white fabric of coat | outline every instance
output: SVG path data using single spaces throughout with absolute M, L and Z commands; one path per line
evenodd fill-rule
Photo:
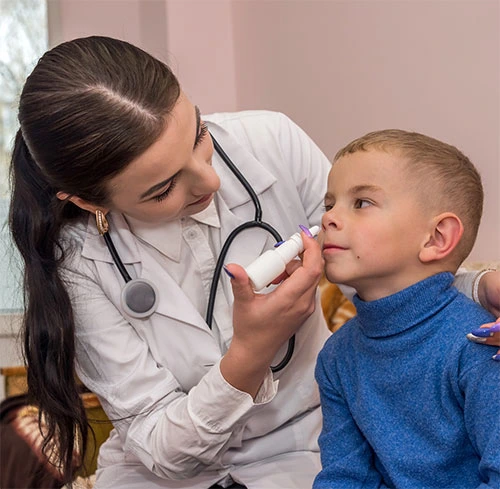
M 167 274 L 148 244 L 133 235 L 123 215 L 110 213 L 110 235 L 122 260 L 132 276 L 146 278 L 155 284 L 159 292 L 158 309 L 147 319 L 132 319 L 121 309 L 120 298 L 123 281 L 102 238 L 97 232 L 94 219 L 69 227 L 65 235 L 72 250 L 65 261 L 65 278 L 69 286 L 77 322 L 77 373 L 86 386 L 97 394 L 115 429 L 101 448 L 96 489 L 195 488 L 206 489 L 216 482 L 226 483 L 228 476 L 252 489 L 304 489 L 309 487 L 320 468 L 317 439 L 321 426 L 318 392 L 313 373 L 317 354 L 330 333 L 325 325 L 319 305 L 297 334 L 294 355 L 286 368 L 267 377 L 255 399 L 229 385 L 221 376 L 219 364 L 224 352 L 200 312 L 195 309 L 177 283 Z M 239 113 L 215 114 L 204 118 L 211 132 L 249 182 L 260 199 L 264 220 L 275 226 L 284 238 L 298 231 L 298 224 L 319 225 L 330 163 L 308 136 L 284 115 L 265 111 L 248 111 Z M 237 225 L 253 219 L 254 207 L 248 194 L 214 151 L 213 164 L 222 181 L 215 200 L 220 222 L 218 242 L 222 243 Z M 265 231 L 254 229 L 245 232 L 235 240 L 225 261 L 245 266 L 273 244 L 274 240 Z M 224 273 L 221 282 L 230 291 L 229 280 Z M 285 344 L 274 362 L 280 362 L 286 348 Z

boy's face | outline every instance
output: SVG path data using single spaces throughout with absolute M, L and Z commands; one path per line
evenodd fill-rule
M 322 219 L 322 230 L 319 237 L 323 250 L 326 275 L 331 282 L 353 286 L 363 300 L 374 300 L 393 294 L 424 278 L 426 271 L 419 260 L 419 251 L 427 242 L 432 225 L 432 215 L 417 199 L 414 188 L 409 182 L 402 157 L 374 149 L 344 155 L 333 164 L 328 179 L 328 188 L 325 198 L 325 213 Z

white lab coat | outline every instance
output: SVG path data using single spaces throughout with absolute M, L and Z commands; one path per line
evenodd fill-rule
M 288 366 L 276 374 L 269 373 L 255 400 L 226 383 L 220 374 L 219 365 L 223 352 L 199 312 L 195 310 L 181 289 L 164 271 L 145 245 L 132 234 L 123 215 L 110 215 L 111 235 L 122 260 L 132 275 L 149 279 L 159 290 L 158 310 L 148 319 L 129 318 L 119 305 L 123 281 L 91 217 L 88 222 L 72 226 L 66 234 L 74 250 L 67 258 L 65 277 L 69 285 L 77 321 L 77 373 L 87 387 L 97 394 L 108 416 L 116 421 L 110 438 L 101 448 L 96 488 L 207 488 L 228 475 L 252 489 L 307 489 L 320 469 L 317 439 L 321 426 L 318 391 L 314 378 L 315 357 L 329 334 L 319 306 L 297 334 L 294 354 Z M 330 163 L 305 133 L 282 114 L 260 111 L 249 111 L 235 114 L 216 114 L 205 118 L 212 133 L 258 194 L 263 210 L 263 217 L 285 237 L 297 232 L 299 223 L 307 225 L 319 224 Z M 247 193 L 215 152 L 212 162 L 222 181 L 217 198 L 221 243 L 238 224 L 253 219 L 254 208 Z M 237 238 L 224 263 L 248 264 L 274 241 L 264 231 L 252 230 Z M 286 348 L 285 344 L 276 361 L 280 361 Z

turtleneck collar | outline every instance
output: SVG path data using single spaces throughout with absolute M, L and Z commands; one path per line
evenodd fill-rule
M 395 294 L 373 301 L 365 302 L 356 294 L 353 300 L 357 313 L 357 317 L 362 331 L 366 336 L 375 338 L 390 336 L 406 330 L 426 320 L 448 304 L 456 296 L 458 292 L 452 285 L 454 277 L 452 273 L 444 272 L 432 276 L 409 287 Z

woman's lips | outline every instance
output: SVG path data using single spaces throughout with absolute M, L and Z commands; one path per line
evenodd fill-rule
M 207 195 L 196 201 L 188 205 L 191 206 L 198 205 L 206 202 L 212 198 L 213 194 L 207 194 Z

